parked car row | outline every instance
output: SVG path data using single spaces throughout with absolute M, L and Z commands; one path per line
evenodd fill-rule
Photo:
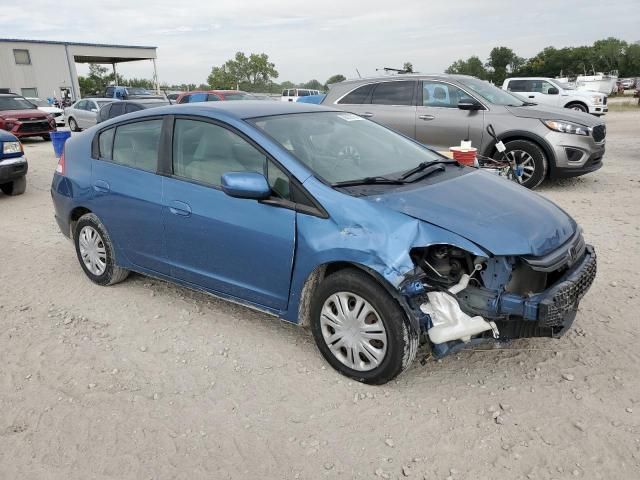
M 530 186 L 542 180 L 548 170 L 574 173 L 585 168 L 582 157 L 570 158 L 569 147 L 598 162 L 604 149 L 604 131 L 596 138 L 601 122 L 593 116 L 564 109 L 542 109 L 470 76 L 398 76 L 336 83 L 322 105 L 282 102 L 218 101 L 141 110 L 107 120 L 67 141 L 50 186 L 60 232 L 72 239 L 80 266 L 91 282 L 105 286 L 124 281 L 131 270 L 239 302 L 297 324 L 309 325 L 320 353 L 339 372 L 358 381 L 375 384 L 387 383 L 413 363 L 421 336 L 438 358 L 471 344 L 523 337 L 559 337 L 569 329 L 577 314 L 579 303 L 596 277 L 596 254 L 573 219 L 550 201 L 486 171 L 464 166 L 425 147 L 423 143 L 448 145 L 468 136 L 489 155 L 493 148 L 482 132 L 492 123 L 512 155 L 531 162 Z

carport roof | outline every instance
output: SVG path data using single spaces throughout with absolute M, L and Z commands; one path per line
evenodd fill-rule
M 78 46 L 97 47 L 120 48 L 127 48 L 150 49 L 157 49 L 156 46 L 123 45 L 117 44 L 103 44 L 93 43 L 73 42 L 61 41 L 39 40 L 26 39 L 6 38 L 0 38 L 0 42 L 30 43 L 43 44 L 54 44 L 61 45 Z

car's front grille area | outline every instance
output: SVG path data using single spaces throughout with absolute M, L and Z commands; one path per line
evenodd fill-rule
M 592 284 L 595 278 L 597 270 L 597 263 L 595 251 L 589 246 L 588 251 L 585 259 L 578 269 L 573 272 L 564 280 L 552 288 L 548 296 L 540 303 L 538 311 L 538 322 L 540 327 L 559 327 L 563 326 L 566 315 L 576 310 L 578 303 L 588 290 Z
M 607 103 L 607 96 L 605 96 L 603 100 L 603 105 L 606 105 Z
M 593 134 L 592 132 L 593 137 L 596 142 L 600 142 L 604 140 L 606 136 L 606 129 L 605 125 L 598 125 L 594 127 L 593 128 Z
M 18 133 L 24 133 L 41 132 L 50 130 L 49 124 L 47 120 L 41 121 L 35 121 L 23 123 L 19 126 Z

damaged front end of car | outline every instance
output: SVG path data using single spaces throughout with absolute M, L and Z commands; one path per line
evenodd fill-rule
M 437 359 L 464 347 L 488 341 L 505 340 L 526 337 L 558 337 L 564 334 L 574 321 L 580 301 L 595 279 L 597 266 L 595 249 L 584 241 L 579 227 L 573 236 L 558 248 L 543 256 L 478 256 L 456 246 L 445 244 L 438 244 L 411 249 L 410 255 L 415 267 L 400 285 L 399 290 L 432 345 L 432 353 Z

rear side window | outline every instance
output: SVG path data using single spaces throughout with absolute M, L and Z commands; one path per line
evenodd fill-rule
M 151 172 L 157 171 L 157 163 L 162 124 L 162 120 L 158 119 L 127 124 L 116 127 L 112 156 L 113 162 L 123 165 Z
M 517 92 L 527 92 L 527 81 L 525 80 L 511 80 L 508 82 L 507 89 L 508 91 Z
M 129 113 L 141 110 L 143 108 L 138 105 L 134 104 L 127 104 L 125 109 L 126 113 Z
M 341 104 L 353 104 L 351 105 L 360 104 L 364 104 L 366 101 L 374 85 L 372 84 L 367 84 L 356 89 L 351 92 L 341 99 L 338 103 Z
M 219 101 L 220 99 L 217 95 L 213 94 L 208 94 L 207 97 L 207 101 Z
M 115 128 L 111 128 L 100 133 L 99 138 L 99 158 L 107 160 L 112 160 L 113 139 L 114 139 Z
M 191 95 L 190 96 L 188 102 L 191 103 L 199 102 L 203 102 L 207 101 L 207 94 L 205 93 L 195 93 Z
M 190 99 L 189 101 L 191 95 L 186 95 L 182 97 L 179 102 L 180 104 L 189 103 Z
M 373 93 L 371 102 L 372 104 L 391 105 L 413 105 L 413 98 L 415 82 L 411 81 L 394 81 L 392 82 L 384 82 L 377 85 Z
M 116 103 L 111 104 L 108 118 L 113 118 L 124 114 L 125 112 L 125 105 L 121 103 L 116 102 Z

